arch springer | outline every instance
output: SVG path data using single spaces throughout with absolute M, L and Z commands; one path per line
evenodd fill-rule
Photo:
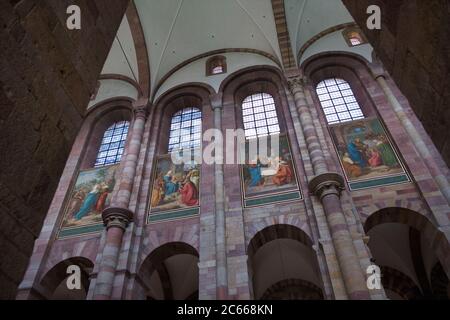
M 134 116 L 136 119 L 139 118 L 146 120 L 149 114 L 150 106 L 150 102 L 146 99 L 138 99 L 140 100 L 134 102 L 133 105 L 133 112 Z
M 103 210 L 102 214 L 102 218 L 105 226 L 107 230 L 113 227 L 119 228 L 125 230 L 128 226 L 133 220 L 134 213 L 130 210 L 125 208 L 115 207 L 110 207 Z
M 288 86 L 291 92 L 293 92 L 298 91 L 298 90 L 308 86 L 311 82 L 310 81 L 306 76 L 301 74 L 296 74 L 298 75 L 288 76 L 287 79 Z
M 326 195 L 334 194 L 340 197 L 342 191 L 345 190 L 345 183 L 344 179 L 340 174 L 332 172 L 328 172 L 317 176 L 312 179 L 309 184 L 309 188 L 315 196 L 316 195 L 321 201 Z

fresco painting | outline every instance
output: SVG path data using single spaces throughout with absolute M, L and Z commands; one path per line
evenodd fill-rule
M 189 163 L 174 164 L 169 155 L 157 158 L 155 174 L 153 181 L 150 205 L 150 214 L 176 210 L 191 209 L 199 206 L 200 184 L 200 165 L 193 161 Z
M 288 139 L 286 135 L 279 135 L 279 152 L 271 152 L 269 143 L 266 152 L 259 152 L 256 157 L 249 156 L 249 140 L 246 144 L 246 164 L 241 166 L 242 182 L 244 193 L 244 201 L 255 197 L 259 197 L 288 192 L 298 190 L 298 186 L 293 159 Z
M 376 117 L 333 126 L 330 129 L 334 144 L 339 155 L 340 161 L 347 178 L 348 182 L 352 182 L 368 180 L 374 181 L 377 179 L 397 176 L 400 175 L 404 176 L 406 173 L 384 128 L 380 121 Z
M 70 196 L 66 204 L 64 217 L 61 228 L 61 233 L 68 233 L 67 231 L 71 230 L 70 234 L 76 234 L 78 232 L 70 229 L 77 229 L 81 235 L 85 227 L 98 224 L 103 224 L 101 214 L 104 209 L 109 206 L 111 199 L 111 195 L 116 183 L 115 176 L 119 165 L 110 166 L 87 170 L 80 171 L 75 183 L 70 192 Z

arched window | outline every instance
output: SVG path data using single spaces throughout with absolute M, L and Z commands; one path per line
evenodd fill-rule
M 359 105 L 349 84 L 345 80 L 334 78 L 323 81 L 319 83 L 316 90 L 328 123 L 329 124 L 333 124 L 356 120 L 364 118 L 364 115 Z
M 278 134 L 280 133 L 280 128 L 274 100 L 271 95 L 264 93 L 260 93 L 247 97 L 243 102 L 242 108 L 243 116 L 243 121 L 246 139 L 251 139 L 263 136 Z
M 185 149 L 196 148 L 201 146 L 202 114 L 200 110 L 196 108 L 185 108 L 175 114 L 172 118 L 170 131 L 169 144 L 168 151 L 171 152 L 176 149 Z
M 349 39 L 350 42 L 352 46 L 356 46 L 362 44 L 362 41 L 358 33 L 357 35 L 356 33 L 352 35 Z
M 129 127 L 129 121 L 122 121 L 116 123 L 111 126 L 105 131 L 95 163 L 95 167 L 99 167 L 104 166 L 115 164 L 120 162 L 123 154 L 128 133 Z
M 347 43 L 350 47 L 352 47 L 360 45 L 367 43 L 367 41 L 359 28 L 352 27 L 344 30 L 343 33 L 345 39 Z
M 227 68 L 226 59 L 224 56 L 215 56 L 211 58 L 206 62 L 206 75 L 209 76 L 215 75 L 222 74 L 227 72 Z

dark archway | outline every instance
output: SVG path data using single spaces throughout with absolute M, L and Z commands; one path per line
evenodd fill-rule
M 290 225 L 273 225 L 257 233 L 250 242 L 248 247 L 249 265 L 253 287 L 252 286 L 254 299 L 266 300 L 281 299 L 308 299 L 319 300 L 323 299 L 322 282 L 315 251 L 312 248 L 312 242 L 306 233 L 294 226 Z
M 288 279 L 279 282 L 270 287 L 264 294 L 260 300 L 324 300 L 323 294 L 321 289 L 312 283 L 307 281 L 296 279 Z
M 444 235 L 424 216 L 411 210 L 402 208 L 385 208 L 371 215 L 365 223 L 365 230 L 370 238 L 368 245 L 372 254 L 374 263 L 382 269 L 382 281 L 389 299 L 406 299 L 410 300 L 425 299 L 442 299 L 447 289 L 442 287 L 448 284 L 448 278 L 441 266 L 441 270 L 436 266 L 441 264 L 441 260 L 448 254 L 448 243 Z
M 47 272 L 40 282 L 40 286 L 42 289 L 43 299 L 50 300 L 86 300 L 90 283 L 90 274 L 95 266 L 89 259 L 82 257 L 73 257 L 56 264 L 51 270 Z M 68 268 L 71 266 L 79 266 L 81 273 L 81 289 L 76 289 L 72 290 L 68 288 L 67 281 L 70 274 L 68 274 Z
M 197 250 L 191 246 L 187 244 L 179 242 L 174 242 L 163 245 L 152 252 L 145 260 L 139 270 L 139 274 L 146 287 L 147 294 L 147 299 L 152 300 L 198 300 L 198 286 L 199 270 L 198 266 L 199 256 Z

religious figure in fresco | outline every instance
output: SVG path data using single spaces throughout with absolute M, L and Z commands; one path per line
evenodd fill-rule
M 369 159 L 368 161 L 370 166 L 374 168 L 375 167 L 380 167 L 378 166 L 382 165 L 382 158 L 380 152 L 375 148 L 373 148 L 369 150 Z
M 293 173 L 290 167 L 287 162 L 286 162 L 282 160 L 279 163 L 278 170 L 275 176 L 272 178 L 275 185 L 280 186 L 291 183 L 293 181 L 294 177 Z
M 390 167 L 398 165 L 397 157 L 396 156 L 386 137 L 381 135 L 380 137 L 379 135 L 379 140 L 377 143 L 377 148 L 380 152 L 383 164 Z
M 110 166 L 87 170 L 80 171 L 76 181 L 71 192 L 71 198 L 68 200 L 62 225 L 62 230 L 71 229 L 102 223 L 101 213 L 105 208 L 109 206 L 111 192 L 114 188 L 115 184 L 115 174 L 119 165 Z
M 295 174 L 293 158 L 290 149 L 288 138 L 284 135 L 279 135 L 279 151 L 274 153 L 269 144 L 267 153 L 259 152 L 259 156 L 255 158 L 249 158 L 249 140 L 246 144 L 246 150 L 247 154 L 245 158 L 248 159 L 248 163 L 241 166 L 242 174 L 242 184 L 244 192 L 244 199 L 269 195 L 272 193 L 278 194 L 298 190 L 298 186 Z
M 150 204 L 150 209 L 151 213 L 158 213 L 166 211 L 178 210 L 195 207 L 199 206 L 200 182 L 200 165 L 193 163 L 174 164 L 169 156 L 162 156 L 157 159 L 155 178 L 154 178 Z
M 348 153 L 345 153 L 342 159 L 342 161 L 344 169 L 351 178 L 355 178 L 359 177 L 363 174 L 362 171 L 361 167 L 354 162 L 350 157 Z
M 264 181 L 261 168 L 262 168 L 261 164 L 260 162 L 256 160 L 249 164 L 248 168 L 248 172 L 250 173 L 251 178 L 249 186 L 252 187 L 260 186 L 260 185 L 264 184 Z
M 368 119 L 335 125 L 330 127 L 332 137 L 339 154 L 342 166 L 350 183 L 366 179 L 371 180 L 379 178 L 396 177 L 406 176 L 406 173 L 402 167 L 398 158 L 394 150 L 380 121 L 375 118 Z
M 191 180 L 191 176 L 192 172 L 190 172 L 183 182 L 179 190 L 180 195 L 181 193 L 181 197 L 180 199 L 181 203 L 189 207 L 196 206 L 199 204 L 198 193 L 198 191 L 195 185 Z
M 101 190 L 101 186 L 98 184 L 96 184 L 91 191 L 86 197 L 81 208 L 80 209 L 75 215 L 75 220 L 81 220 L 81 219 L 92 211 L 94 207 L 97 202 Z
M 354 163 L 360 166 L 361 170 L 362 169 L 367 166 L 367 162 L 366 162 L 364 154 L 365 150 L 364 151 L 364 146 L 361 142 L 361 140 L 357 138 L 349 143 L 347 149 L 349 155 L 353 162 Z
M 98 199 L 95 207 L 97 212 L 100 213 L 102 213 L 105 208 L 106 201 L 109 194 L 109 188 L 107 184 L 106 183 L 102 183 L 101 188 L 101 193 Z
M 77 190 L 73 196 L 68 209 L 68 214 L 69 218 L 73 219 L 76 213 L 78 213 L 81 208 L 81 207 L 86 196 L 89 192 L 89 189 L 85 188 L 83 188 L 78 191 Z
M 170 171 L 164 176 L 165 190 L 165 195 L 168 196 L 169 196 L 177 192 L 179 187 L 178 183 L 174 177 L 172 171 Z
M 165 183 L 161 173 L 156 179 L 155 181 L 151 199 L 151 206 L 153 207 L 157 207 L 165 197 Z

